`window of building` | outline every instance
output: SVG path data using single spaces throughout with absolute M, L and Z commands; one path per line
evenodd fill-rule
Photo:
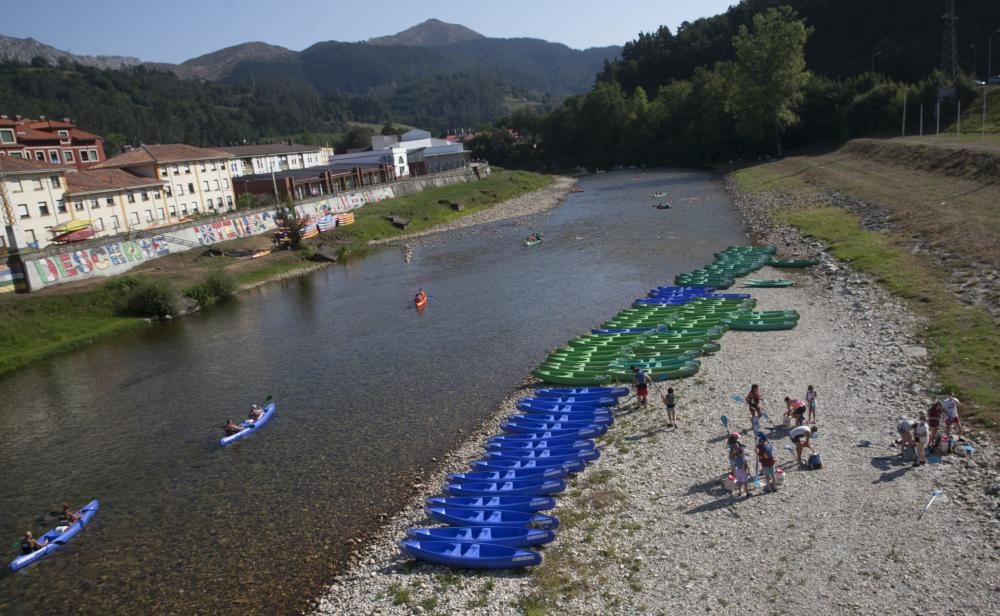
M 158 190 L 154 190 L 152 194 L 153 198 L 157 200 L 160 199 L 160 191 Z
M 94 209 L 99 209 L 100 205 L 99 200 L 97 199 L 92 199 L 91 202 L 91 208 Z
M 181 196 L 185 194 L 183 184 L 176 184 L 176 195 Z
M 207 206 L 209 210 L 214 209 L 213 201 L 214 200 L 210 198 L 208 199 L 207 200 Z
M 203 181 L 203 188 L 206 192 L 207 191 L 210 189 L 209 182 L 210 181 L 207 180 Z
M 28 240 L 28 244 L 29 246 L 37 248 L 37 239 L 34 230 L 28 229 L 24 231 Z
M 86 150 L 80 150 L 80 158 L 81 162 L 89 162 L 90 160 L 90 156 L 88 151 Z
M 69 150 L 67 150 L 63 152 L 64 160 L 69 163 L 75 162 L 75 157 L 73 151 Z
M 107 206 L 113 206 L 114 204 L 114 198 L 109 196 L 110 197 L 107 197 L 105 201 Z
M 158 208 L 158 217 L 160 221 L 165 220 L 165 213 L 164 208 Z
M 15 135 L 14 134 L 14 130 L 10 129 L 0 129 L 0 143 L 7 144 L 11 144 L 16 143 Z
M 57 130 L 58 134 L 61 140 L 61 141 L 68 142 L 70 139 L 70 135 L 68 130 Z
M 175 175 L 180 173 L 180 167 L 177 165 L 176 164 L 173 168 L 173 174 L 175 174 Z
M 135 196 L 133 192 L 129 191 L 126 194 L 128 203 L 135 203 Z
M 131 224 L 136 225 L 140 224 L 139 223 L 139 216 L 138 212 L 131 212 L 129 216 Z
M 185 204 L 181 204 L 180 208 L 181 216 L 187 216 L 188 212 L 187 205 Z
M 141 190 L 141 200 L 144 201 L 149 201 L 149 195 L 147 191 L 143 190 L 142 192 Z
M 9 180 L 11 187 L 11 192 L 23 192 L 23 188 L 22 184 L 20 180 Z
M 223 184 L 224 188 L 229 189 L 229 181 L 227 178 L 223 178 Z
M 176 217 L 177 213 L 176 211 L 176 207 L 173 205 L 169 205 L 168 208 L 169 216 L 172 217 Z
M 61 188 L 62 186 L 60 177 L 55 175 L 49 177 L 52 188 Z
M 188 183 L 188 190 L 190 194 L 195 194 L 196 192 L 194 183 Z
M 85 203 L 82 199 L 78 201 L 74 201 L 74 207 L 75 211 L 79 211 L 81 212 L 85 210 Z M 60 201 L 60 211 L 65 211 L 65 205 L 61 199 Z
M 56 164 L 60 164 L 60 158 L 58 150 L 49 150 L 48 153 L 50 162 Z
M 39 216 L 49 216 L 50 214 L 49 208 L 47 203 L 43 202 L 39 202 L 38 204 Z
M 117 229 L 120 227 L 119 220 L 117 215 L 113 215 L 110 217 L 111 221 L 111 225 L 113 229 Z
M 165 193 L 168 197 L 172 195 L 172 193 L 170 185 L 165 185 L 164 188 Z
M 189 174 L 191 173 L 191 168 L 190 164 L 184 164 L 184 173 Z
M 36 150 L 35 155 L 36 160 L 43 162 L 45 162 L 45 155 L 44 151 L 37 151 Z
M 233 201 L 232 196 L 227 196 L 226 199 L 227 204 L 231 209 L 233 205 Z
M 22 159 L 25 158 L 24 154 L 21 152 L 10 152 L 9 155 L 10 156 L 14 158 Z
M 201 162 L 200 166 L 200 170 L 201 172 L 205 172 L 206 170 L 206 164 L 205 162 Z
M 160 169 L 160 173 L 161 177 L 169 177 L 169 168 L 165 166 L 161 168 Z
M 44 185 L 42 180 L 41 179 L 37 179 L 35 180 L 34 181 L 34 189 L 37 190 L 42 190 L 44 189 Z
M 65 213 L 67 212 L 67 208 L 66 204 L 64 200 L 59 200 L 57 203 L 57 212 L 61 213 Z
M 153 211 L 148 209 L 144 212 L 146 213 L 146 222 L 152 223 L 154 219 L 153 212 Z
M 95 226 L 96 230 L 101 231 L 103 231 L 105 227 L 104 225 L 103 218 L 97 218 Z
M 98 161 L 99 159 L 98 154 L 96 149 L 90 149 L 89 152 L 91 161 Z
M 197 204 L 197 203 L 193 204 L 192 205 L 192 213 L 193 215 L 197 215 L 199 212 L 199 208 Z
M 220 190 L 220 185 L 219 180 L 214 180 L 214 188 L 216 191 Z

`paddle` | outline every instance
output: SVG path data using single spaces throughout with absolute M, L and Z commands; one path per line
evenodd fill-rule
M 924 514 L 928 511 L 931 505 L 937 497 L 944 493 L 942 490 L 937 489 L 932 492 L 932 496 L 930 500 L 924 508 L 918 517 L 918 520 L 922 518 Z
M 720 418 L 720 422 L 721 422 L 725 430 L 728 432 L 729 419 L 726 415 L 722 415 Z

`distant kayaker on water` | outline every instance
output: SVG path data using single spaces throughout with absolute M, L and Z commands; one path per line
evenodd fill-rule
M 652 379 L 650 374 L 642 370 L 636 366 L 632 366 L 633 376 L 633 382 L 636 386 L 637 390 L 637 398 L 640 405 L 644 406 L 647 404 L 648 390 L 648 386 Z
M 227 423 L 223 427 L 226 436 L 231 436 L 241 431 L 242 431 L 242 427 L 234 423 L 232 419 L 227 419 Z
M 423 303 L 426 299 L 426 293 L 420 288 L 415 296 L 414 302 L 418 304 Z
M 60 524 L 67 526 L 71 525 L 80 519 L 80 515 L 70 510 L 70 506 L 64 502 L 62 506 L 62 510 L 59 516 Z
M 48 542 L 42 543 L 38 542 L 33 536 L 32 531 L 26 531 L 20 545 L 21 551 L 23 555 L 30 554 L 46 546 Z

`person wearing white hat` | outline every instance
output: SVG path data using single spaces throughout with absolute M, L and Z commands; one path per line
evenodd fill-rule
M 964 441 L 964 430 L 958 413 L 958 409 L 960 402 L 954 394 L 950 394 L 941 401 L 946 416 L 945 423 L 945 428 L 946 434 L 950 436 L 952 426 L 957 427 L 959 437 L 959 441 Z

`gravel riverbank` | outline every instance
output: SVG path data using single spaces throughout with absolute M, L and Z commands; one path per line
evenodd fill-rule
M 575 178 L 556 176 L 553 182 L 544 188 L 513 198 L 482 211 L 456 219 L 448 223 L 420 232 L 369 242 L 369 246 L 396 244 L 414 245 L 424 243 L 416 240 L 444 232 L 457 230 L 502 220 L 523 218 L 546 211 L 559 205 L 577 182 Z
M 922 325 L 903 306 L 864 277 L 831 260 L 820 245 L 804 242 L 793 230 L 772 225 L 769 208 L 781 205 L 777 197 L 752 198 L 732 188 L 733 199 L 757 239 L 778 245 L 784 254 L 821 254 L 822 264 L 805 272 L 765 269 L 756 276 L 793 278 L 797 285 L 787 289 L 753 289 L 760 310 L 795 309 L 802 315 L 798 328 L 786 332 L 727 332 L 720 353 L 706 359 L 698 376 L 676 382 L 679 428 L 669 428 L 659 399 L 646 409 L 623 410 L 602 443 L 602 457 L 574 479 L 555 512 L 562 522 L 557 541 L 544 549 L 544 564 L 529 572 L 462 573 L 401 558 L 395 544 L 407 527 L 427 524 L 420 507 L 423 496 L 438 493 L 445 471 L 465 467 L 524 390 L 513 392 L 481 430 L 414 489 L 414 502 L 387 524 L 379 538 L 358 550 L 356 564 L 317 601 L 316 614 L 524 614 L 612 614 L 723 613 L 982 614 L 1000 612 L 1000 464 L 992 436 L 972 431 L 967 437 L 977 450 L 971 457 L 945 456 L 941 463 L 915 468 L 900 462 L 892 443 L 897 419 L 923 411 L 939 393 L 916 335 Z M 759 383 L 772 421 L 780 421 L 784 396 L 802 397 L 811 383 L 818 393 L 818 438 L 813 442 L 825 461 L 822 471 L 798 469 L 781 428 L 771 428 L 780 463 L 788 475 L 778 493 L 731 498 L 720 484 L 726 468 L 722 414 L 741 428 L 748 427 L 746 407 L 732 396 L 746 393 L 751 383 Z M 944 491 L 925 515 L 919 516 L 935 488 Z M 665 391 L 665 384 L 656 385 L 652 398 Z

